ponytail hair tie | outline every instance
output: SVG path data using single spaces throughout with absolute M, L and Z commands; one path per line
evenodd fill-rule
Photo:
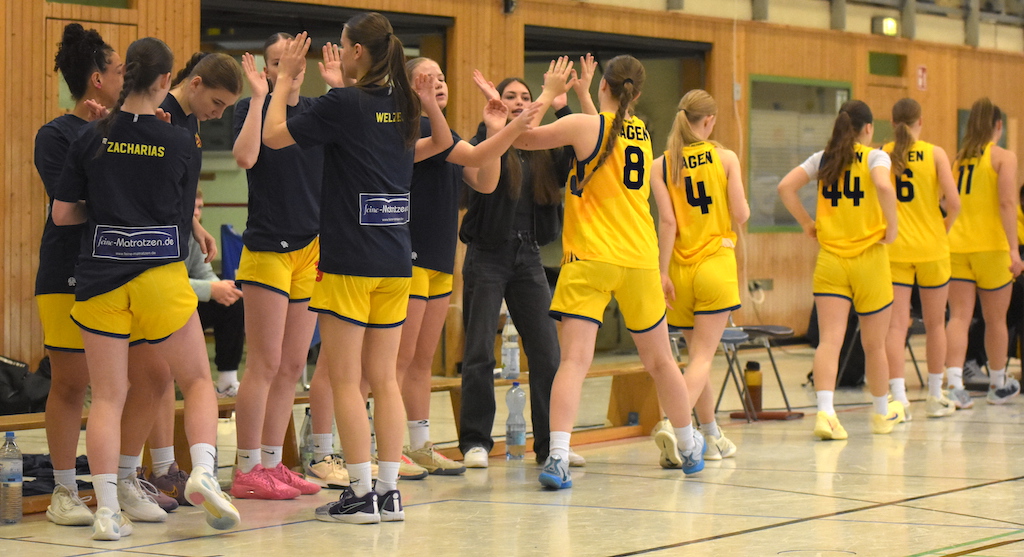
M 634 81 L 630 78 L 625 78 L 627 79 L 623 80 L 623 84 L 629 83 L 630 84 L 634 84 Z
M 389 32 L 385 34 L 384 40 L 386 41 L 390 41 L 391 36 L 392 38 L 392 34 L 393 33 Z

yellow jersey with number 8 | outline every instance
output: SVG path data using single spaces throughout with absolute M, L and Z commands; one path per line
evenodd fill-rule
M 904 170 L 899 176 L 892 174 L 897 198 L 898 237 L 889 247 L 890 261 L 912 263 L 934 261 L 949 258 L 949 243 L 939 203 L 940 195 L 934 157 L 934 145 L 923 141 L 915 141 L 907 151 Z M 891 142 L 882 147 L 884 151 L 891 154 L 895 143 Z
M 607 262 L 629 268 L 658 269 L 658 242 L 648 200 L 650 192 L 650 172 L 653 160 L 650 136 L 642 121 L 633 116 L 625 120 L 621 134 L 611 143 L 609 139 L 614 113 L 600 113 L 600 135 L 594 151 L 584 160 L 574 159 L 566 184 L 565 205 L 565 220 L 563 232 L 563 264 L 578 260 Z M 609 155 L 603 164 L 595 169 L 597 161 L 605 150 L 610 150 Z M 593 174 L 585 184 L 584 179 Z
M 703 141 L 684 146 L 678 184 L 673 178 L 675 172 L 672 166 L 670 153 L 666 152 L 664 159 L 664 173 L 677 223 L 677 231 L 673 249 L 673 258 L 681 264 L 692 265 L 717 252 L 722 246 L 735 247 L 737 235 L 733 230 L 727 195 L 728 183 L 724 167 L 714 144 Z
M 886 223 L 879 202 L 876 188 L 871 176 L 868 161 L 872 147 L 856 144 L 853 161 L 840 175 L 837 181 L 829 184 L 818 181 L 817 213 L 815 221 L 818 240 L 821 248 L 842 257 L 855 257 L 885 237 Z
M 985 251 L 1008 251 L 1009 247 L 1000 216 L 998 184 L 998 175 L 992 165 L 991 156 L 993 143 L 988 143 L 980 156 L 956 161 L 953 171 L 961 201 L 961 210 L 949 233 L 951 253 L 969 253 Z

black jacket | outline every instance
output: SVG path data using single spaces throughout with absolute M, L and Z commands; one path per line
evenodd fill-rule
M 510 239 L 518 201 L 509 197 L 509 177 L 506 170 L 508 152 L 502 155 L 502 172 L 495 190 L 490 194 L 482 194 L 466 187 L 468 199 L 468 209 L 459 232 L 459 239 L 467 244 L 474 243 L 485 248 L 494 248 L 500 246 Z M 561 202 L 554 205 L 543 205 L 535 204 L 534 211 L 533 235 L 538 245 L 545 245 L 557 239 L 561 231 L 563 206 Z M 559 175 L 557 180 L 563 185 L 568 175 L 573 157 L 572 147 L 564 147 L 554 152 L 554 167 Z M 486 127 L 482 122 L 470 143 L 477 144 L 486 138 Z M 523 156 L 522 161 L 522 176 L 526 179 L 531 176 L 529 157 Z M 556 112 L 557 118 L 571 113 L 571 109 L 565 107 Z

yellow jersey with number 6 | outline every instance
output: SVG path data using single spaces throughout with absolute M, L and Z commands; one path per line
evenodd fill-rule
M 992 165 L 991 155 L 993 143 L 988 143 L 980 156 L 956 161 L 953 171 L 961 201 L 961 210 L 950 231 L 950 250 L 955 253 L 970 253 L 984 251 L 1008 251 L 1009 247 L 1000 216 L 1000 208 L 998 186 L 998 174 Z
M 949 243 L 939 203 L 940 197 L 934 155 L 934 145 L 923 141 L 915 141 L 906 152 L 905 169 L 899 176 L 892 174 L 897 198 L 898 237 L 889 247 L 890 261 L 910 263 L 936 261 L 949 257 Z M 883 146 L 883 150 L 891 155 L 895 143 L 891 142 Z
M 821 248 L 842 257 L 855 257 L 874 244 L 885 238 L 886 224 L 879 202 L 876 188 L 869 169 L 869 154 L 873 148 L 856 143 L 853 161 L 840 175 L 836 182 L 827 185 L 819 180 L 816 221 L 817 238 Z
M 675 171 L 672 167 L 670 153 L 666 152 L 664 169 L 665 179 L 677 222 L 677 230 L 672 257 L 681 264 L 692 265 L 717 252 L 722 246 L 735 247 L 736 234 L 731 227 L 732 223 L 727 196 L 728 183 L 724 167 L 720 158 L 720 151 L 710 142 L 702 141 L 684 147 L 678 184 L 673 178 Z
M 562 264 L 578 260 L 607 262 L 627 268 L 658 269 L 658 242 L 648 200 L 650 193 L 650 172 L 653 160 L 650 136 L 643 122 L 634 116 L 624 120 L 621 134 L 613 142 L 609 140 L 614 113 L 600 113 L 600 136 L 593 152 L 583 160 L 574 159 L 566 185 Z M 597 168 L 597 161 L 606 149 L 610 154 L 601 166 Z

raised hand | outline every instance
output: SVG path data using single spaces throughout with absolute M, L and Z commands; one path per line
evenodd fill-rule
M 508 121 L 508 108 L 504 103 L 497 99 L 490 99 L 484 108 L 483 115 L 483 120 L 486 126 L 489 131 L 497 131 L 504 127 Z
M 280 86 L 281 80 L 293 80 L 305 71 L 306 65 L 305 58 L 310 46 L 311 41 L 308 36 L 307 32 L 301 32 L 298 36 L 288 42 L 280 59 L 278 73 Z
M 578 91 L 589 92 L 592 82 L 596 72 L 597 62 L 592 54 L 588 53 L 580 59 L 579 77 L 573 87 Z
M 500 95 L 492 81 L 487 80 L 479 70 L 474 70 L 473 77 L 474 82 L 488 101 L 493 100 L 500 100 Z
M 543 104 L 539 102 L 534 102 L 529 105 L 515 118 L 508 124 L 518 128 L 520 132 L 527 131 L 533 127 L 532 125 L 533 121 L 538 115 L 539 111 Z
M 104 117 L 109 113 L 109 109 L 93 99 L 88 99 L 84 101 L 84 103 L 88 110 L 87 120 L 90 122 Z
M 171 115 L 162 108 L 157 108 L 155 112 L 155 116 L 160 120 L 166 123 L 171 124 Z
M 328 85 L 333 88 L 345 87 L 345 78 L 343 69 L 341 65 L 340 48 L 337 44 L 331 43 L 327 43 L 322 47 L 323 61 L 318 63 L 321 76 Z
M 431 75 L 424 73 L 420 73 L 415 77 L 413 85 L 414 90 L 419 97 L 425 113 L 427 108 L 437 105 L 436 91 L 437 87 L 437 79 L 435 75 Z
M 265 72 L 257 71 L 255 57 L 247 51 L 242 57 L 241 63 L 245 76 L 249 82 L 253 98 L 265 98 L 269 92 L 269 85 Z
M 544 76 L 544 91 L 550 94 L 552 99 L 564 94 L 574 85 L 577 79 L 573 73 L 573 62 L 566 56 L 562 56 L 554 60 L 552 60 L 547 71 Z

